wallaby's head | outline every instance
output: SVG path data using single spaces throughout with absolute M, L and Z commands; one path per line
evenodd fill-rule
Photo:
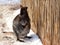
M 25 7 L 21 6 L 20 15 L 23 15 L 28 13 L 27 10 L 28 7 Z

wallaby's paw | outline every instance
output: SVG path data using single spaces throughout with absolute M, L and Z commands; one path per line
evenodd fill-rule
M 33 37 L 27 36 L 25 38 L 31 39 Z

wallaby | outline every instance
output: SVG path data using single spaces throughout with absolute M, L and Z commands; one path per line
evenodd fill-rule
M 25 7 L 21 6 L 20 14 L 19 14 L 14 18 L 13 23 L 13 30 L 15 33 L 17 37 L 17 40 L 23 42 L 24 42 L 24 39 L 26 38 L 30 38 L 32 37 L 28 37 L 27 34 L 29 33 L 31 25 L 30 24 L 30 17 L 29 19 L 27 8 L 29 7 Z

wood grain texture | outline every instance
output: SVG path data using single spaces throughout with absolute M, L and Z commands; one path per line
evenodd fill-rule
M 28 6 L 28 10 L 31 21 L 31 26 L 35 33 L 37 33 L 41 40 L 42 40 L 43 44 L 44 45 L 60 45 L 60 4 L 59 6 L 60 2 L 59 0 L 22 0 L 22 5 L 27 6 Z

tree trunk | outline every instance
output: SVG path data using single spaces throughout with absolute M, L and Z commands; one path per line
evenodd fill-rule
M 60 2 L 59 4 L 60 1 L 58 0 L 22 0 L 22 5 L 27 6 L 28 6 L 28 10 L 31 21 L 31 26 L 35 33 L 37 33 L 41 40 L 42 40 L 43 44 L 44 45 L 60 45 L 60 19 L 59 21 L 60 17 L 60 6 L 59 8 L 60 4 L 59 6 Z

